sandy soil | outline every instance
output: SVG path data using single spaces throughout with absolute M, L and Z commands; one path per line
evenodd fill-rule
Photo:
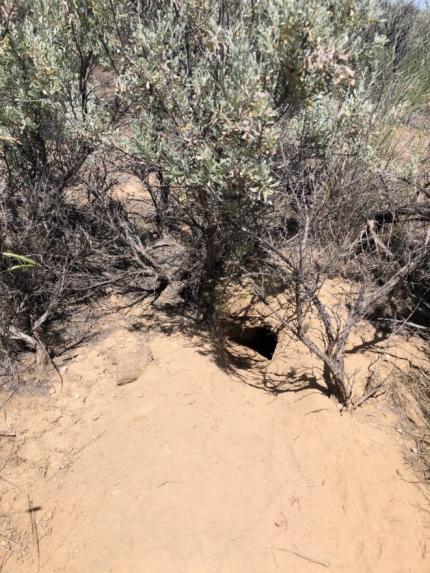
M 131 331 L 118 322 L 99 340 L 80 350 L 61 369 L 65 385 L 55 382 L 47 395 L 14 397 L 5 404 L 2 431 L 12 435 L 2 439 L 1 542 L 6 573 L 60 572 L 75 573 L 254 573 L 338 571 L 344 573 L 428 573 L 430 569 L 430 515 L 427 492 L 404 464 L 399 434 L 393 429 L 393 418 L 369 404 L 353 415 L 339 413 L 338 406 L 309 383 L 302 390 L 286 385 L 277 397 L 254 387 L 256 381 L 243 372 L 241 377 L 220 369 L 203 337 Z M 282 372 L 287 351 L 280 342 L 271 365 L 272 371 Z M 294 357 L 302 368 L 307 365 L 305 353 Z M 290 352 L 288 368 L 294 365 Z

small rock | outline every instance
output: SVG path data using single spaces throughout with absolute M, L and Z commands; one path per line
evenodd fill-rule
M 187 249 L 170 237 L 165 237 L 152 244 L 149 250 L 150 255 L 159 267 L 163 268 L 166 275 L 172 280 L 176 280 L 180 278 L 187 261 Z
M 154 307 L 160 310 L 169 308 L 173 308 L 181 305 L 184 301 L 181 295 L 181 291 L 182 291 L 184 287 L 184 283 L 181 281 L 173 281 L 167 286 L 154 303 Z
M 116 379 L 117 377 L 117 385 L 120 386 L 126 385 L 137 380 L 146 366 L 153 360 L 153 357 L 150 348 L 142 345 L 138 352 L 128 355 L 121 360 L 118 365 Z

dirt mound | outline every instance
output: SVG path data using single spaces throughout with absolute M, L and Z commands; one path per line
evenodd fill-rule
M 403 463 L 398 434 L 392 430 L 393 419 L 367 405 L 359 413 L 340 415 L 337 405 L 322 394 L 310 380 L 298 390 L 287 383 L 276 397 L 260 390 L 244 370 L 240 378 L 218 368 L 208 343 L 199 335 L 192 336 L 131 332 L 118 323 L 105 338 L 81 350 L 61 369 L 64 380 L 63 391 L 57 382 L 48 395 L 14 397 L 4 407 L 6 414 L 2 429 L 12 437 L 2 439 L 2 545 L 5 573 L 55 572 L 80 573 L 232 573 L 311 572 L 321 570 L 349 572 L 426 573 L 430 570 L 429 517 L 427 493 Z M 269 371 L 283 377 L 296 364 L 306 371 L 306 353 L 293 356 L 284 338 L 280 337 Z M 127 367 L 130 384 L 119 385 Z

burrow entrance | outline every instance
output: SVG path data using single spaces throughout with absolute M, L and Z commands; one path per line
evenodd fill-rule
M 238 327 L 232 330 L 228 338 L 236 343 L 249 348 L 255 351 L 270 361 L 274 354 L 278 341 L 278 337 L 276 333 L 267 326 L 262 325 L 253 327 L 248 326 Z

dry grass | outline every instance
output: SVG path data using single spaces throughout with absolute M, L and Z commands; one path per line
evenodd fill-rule
M 408 461 L 413 467 L 416 472 L 426 480 L 430 480 L 430 372 L 418 367 L 412 367 L 404 372 L 399 371 L 393 378 L 388 388 L 388 395 L 392 406 L 399 420 L 399 431 L 412 442 L 412 446 L 407 456 Z

